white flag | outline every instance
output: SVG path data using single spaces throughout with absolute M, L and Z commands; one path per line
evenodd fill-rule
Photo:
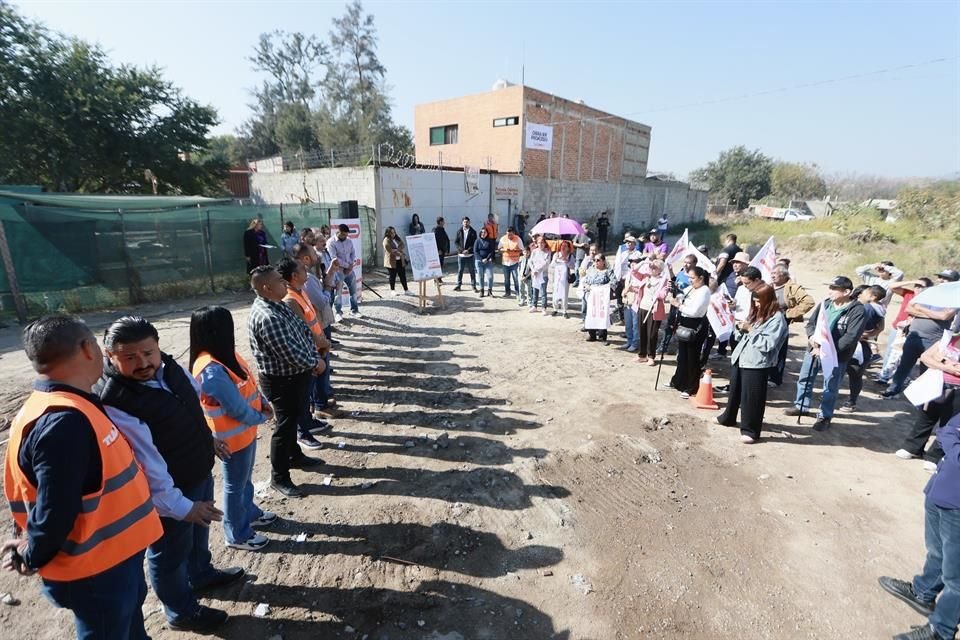
M 607 330 L 610 325 L 609 313 L 610 299 L 610 285 L 592 285 L 587 295 L 587 312 L 584 325 L 585 329 Z
M 820 305 L 816 327 L 814 333 L 811 338 L 815 343 L 819 345 L 820 353 L 819 357 L 822 369 L 824 373 L 832 372 L 839 366 L 838 355 L 833 339 L 827 316 L 828 315 L 824 307 L 825 302 Z
M 774 236 L 771 236 L 752 260 L 749 266 L 756 267 L 761 273 L 763 281 L 769 284 L 772 282 L 772 272 L 776 264 L 776 246 Z
M 668 265 L 673 266 L 678 261 L 687 255 L 687 249 L 689 244 L 688 231 L 686 228 L 683 234 L 676 242 L 672 250 L 665 259 L 665 261 Z
M 729 303 L 729 294 L 725 285 L 721 284 L 719 288 L 711 295 L 710 304 L 708 308 L 707 317 L 711 327 L 719 342 L 725 341 L 732 335 L 734 327 L 734 316 Z
M 697 258 L 697 266 L 698 266 L 704 269 L 710 274 L 716 274 L 716 266 L 710 259 L 695 247 L 691 245 L 683 256 L 692 255 Z

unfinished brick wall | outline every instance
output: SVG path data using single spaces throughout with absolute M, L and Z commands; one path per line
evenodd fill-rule
M 551 152 L 523 149 L 523 175 L 535 178 L 581 182 L 618 182 L 622 179 L 636 181 L 645 178 L 651 131 L 650 127 L 618 117 L 580 103 L 557 97 L 529 87 L 524 87 L 524 112 L 527 122 L 553 125 L 553 147 Z

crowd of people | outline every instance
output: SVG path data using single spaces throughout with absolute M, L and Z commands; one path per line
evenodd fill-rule
M 41 576 L 46 597 L 74 613 L 79 638 L 146 638 L 142 610 L 148 576 L 171 629 L 208 633 L 225 623 L 227 612 L 199 604 L 198 594 L 244 579 L 243 567 L 216 568 L 209 547 L 210 524 L 221 520 L 225 545 L 254 553 L 270 543 L 260 531 L 278 520 L 256 504 L 252 479 L 258 426 L 273 421 L 270 443 L 271 488 L 290 499 L 304 496 L 289 471 L 324 464 L 313 452 L 337 411 L 331 365 L 335 324 L 343 319 L 341 304 L 346 296 L 353 316 L 360 317 L 354 249 L 347 227 L 296 230 L 288 223 L 280 234 L 283 258 L 274 265 L 264 263 L 266 244 L 262 223 L 254 220 L 243 238 L 253 300 L 245 331 L 254 362 L 239 355 L 232 312 L 218 305 L 197 309 L 190 318 L 189 366 L 183 367 L 162 348 L 158 329 L 142 316 L 123 316 L 109 325 L 100 343 L 82 320 L 66 315 L 48 315 L 25 327 L 24 350 L 38 374 L 33 391 L 14 421 L 6 453 L 4 487 L 18 535 L 2 545 L 5 569 Z M 960 549 L 950 542 L 960 531 L 954 511 L 960 507 L 960 332 L 956 307 L 932 307 L 912 301 L 922 290 L 960 280 L 953 269 L 910 281 L 889 261 L 856 269 L 861 284 L 837 274 L 819 304 L 790 274 L 790 260 L 782 256 L 763 271 L 730 233 L 713 263 L 705 248 L 669 250 L 666 217 L 639 238 L 628 232 L 611 256 L 605 250 L 610 222 L 601 214 L 590 231 L 558 237 L 527 230 L 524 214 L 502 234 L 492 213 L 477 231 L 465 216 L 452 243 L 458 260 L 456 290 L 461 292 L 465 272 L 479 298 L 493 297 L 496 265 L 503 280 L 503 295 L 533 313 L 569 318 L 570 287 L 577 288 L 581 328 L 589 342 L 610 344 L 610 327 L 623 324 L 625 349 L 646 367 L 662 365 L 667 352 L 676 351 L 673 375 L 662 388 L 689 399 L 703 389 L 712 360 L 729 359 L 728 384 L 711 388 L 728 399 L 716 422 L 738 428 L 744 445 L 761 441 L 769 391 L 784 385 L 790 324 L 802 324 L 807 342 L 788 416 L 816 415 L 813 431 L 829 430 L 835 411 L 855 413 L 869 367 L 880 367 L 874 381 L 886 386 L 880 397 L 895 398 L 908 387 L 915 365 L 938 374 L 937 388 L 920 405 L 897 458 L 922 458 L 935 475 L 927 490 L 927 566 L 912 582 L 882 577 L 883 588 L 930 617 L 930 624 L 898 637 L 911 640 L 952 638 L 960 618 L 960 583 L 943 567 L 960 567 Z M 405 243 L 394 227 L 387 227 L 381 246 L 390 289 L 407 291 Z M 708 319 L 719 292 L 722 305 L 732 311 L 733 332 L 722 332 Z M 433 230 L 441 259 L 452 253 L 442 217 Z M 222 512 L 214 502 L 213 467 L 219 458 L 222 477 Z M 888 326 L 886 309 L 896 295 L 902 298 L 900 312 Z M 408 235 L 426 233 L 417 215 L 408 225 Z M 838 409 L 843 378 L 849 379 L 849 397 Z M 821 377 L 823 392 L 814 411 L 813 388 Z M 877 338 L 887 335 L 882 354 Z

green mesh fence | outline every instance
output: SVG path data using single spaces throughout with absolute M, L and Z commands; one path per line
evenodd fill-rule
M 16 194 L 0 191 L 0 214 L 21 296 L 31 317 L 54 311 L 77 312 L 185 297 L 227 289 L 247 288 L 242 238 L 252 218 L 262 218 L 270 243 L 278 246 L 284 220 L 292 222 L 298 230 L 306 226 L 319 227 L 340 216 L 336 203 L 274 206 L 243 206 L 233 202 L 196 198 L 84 196 L 76 195 Z M 375 264 L 376 215 L 374 209 L 360 207 L 360 218 L 364 229 L 363 253 L 366 264 Z M 5 266 L 0 262 L 0 317 L 7 319 L 15 315 L 15 304 Z M 279 248 L 267 250 L 272 263 L 282 257 Z

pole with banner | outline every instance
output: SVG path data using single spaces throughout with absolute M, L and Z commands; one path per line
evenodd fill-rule
M 776 264 L 776 245 L 774 236 L 770 236 L 766 242 L 750 263 L 750 265 L 758 269 L 761 273 L 763 281 L 769 284 L 772 282 L 772 272 Z
M 331 219 L 330 224 L 331 230 L 336 230 L 342 223 L 349 228 L 348 237 L 353 243 L 355 255 L 355 261 L 353 267 L 353 271 L 355 275 L 355 293 L 358 303 L 362 301 L 363 291 L 363 285 L 362 268 L 363 260 L 362 249 L 361 220 L 358 218 L 343 218 L 339 219 Z M 349 291 L 345 283 L 341 281 L 340 286 L 341 306 L 346 305 L 349 309 Z

